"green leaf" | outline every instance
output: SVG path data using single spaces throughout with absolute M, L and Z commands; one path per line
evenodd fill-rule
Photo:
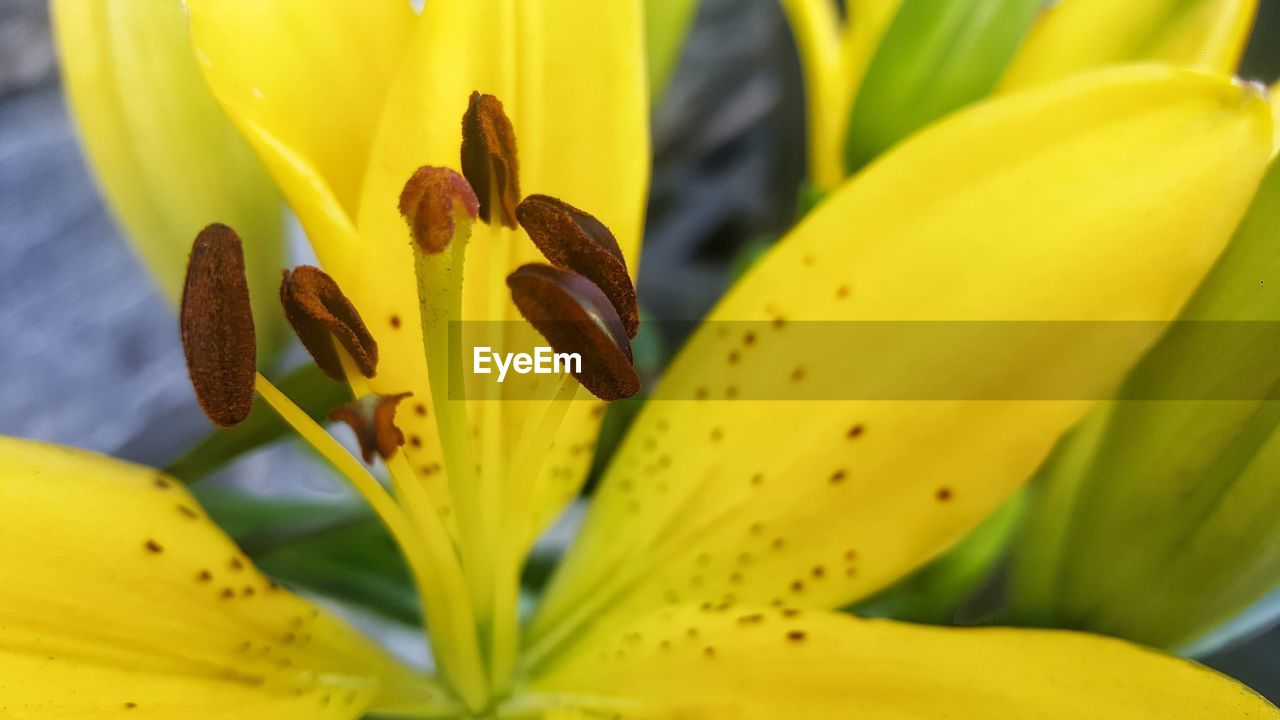
M 1235 237 L 1184 311 L 1178 323 L 1134 369 L 1119 390 L 1116 401 L 1099 407 L 1062 441 L 1035 480 L 1014 568 L 1010 602 L 1014 618 L 1025 624 L 1078 628 L 1119 636 L 1160 647 L 1183 648 L 1258 601 L 1280 582 L 1280 405 L 1280 257 L 1280 165 L 1273 165 Z M 1171 391 L 1184 400 L 1151 400 Z
M 222 490 L 196 488 L 196 493 L 209 516 L 231 535 L 257 566 L 270 576 L 293 587 L 317 593 L 405 623 L 420 624 L 421 616 L 411 577 L 395 545 L 379 521 L 363 504 L 340 504 L 263 498 Z
M 655 106 L 661 101 L 680 58 L 686 36 L 694 20 L 700 0 L 645 0 L 646 39 L 651 101 Z
M 852 109 L 846 139 L 846 168 L 851 174 L 907 136 L 947 114 L 988 95 L 993 90 L 1036 17 L 1044 0 L 904 0 L 873 56 Z
M 238 457 L 290 434 L 292 429 L 260 399 L 255 399 L 253 410 L 246 420 L 233 428 L 215 431 L 166 468 L 166 472 L 188 483 L 193 483 Z M 322 422 L 332 408 L 350 401 L 349 388 L 328 378 L 313 364 L 308 363 L 287 375 L 277 383 L 278 387 L 314 419 Z
M 960 609 L 990 575 L 1003 555 L 1016 527 L 1025 503 L 1023 494 L 1018 494 L 990 516 L 959 543 L 935 560 L 901 581 L 857 605 L 852 611 L 863 616 L 891 618 L 904 621 L 941 625 L 954 624 Z

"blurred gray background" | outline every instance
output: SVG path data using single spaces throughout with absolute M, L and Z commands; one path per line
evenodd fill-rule
M 147 463 L 162 464 L 209 429 L 188 387 L 174 316 L 130 253 L 100 201 L 80 155 L 59 86 L 44 0 L 0 0 L 0 378 L 0 433 L 76 445 Z M 790 223 L 803 170 L 803 111 L 799 73 L 789 35 L 773 0 L 705 0 L 675 81 L 663 105 L 655 110 L 655 170 L 640 292 L 643 305 L 657 318 L 698 318 L 723 290 L 730 266 L 745 246 L 773 237 Z M 1280 702 L 1280 630 L 1210 658 L 1210 662 Z M 1270 82 L 1280 75 L 1280 0 L 1265 0 L 1242 74 Z M 263 484 L 286 482 L 269 458 L 236 466 L 242 481 Z

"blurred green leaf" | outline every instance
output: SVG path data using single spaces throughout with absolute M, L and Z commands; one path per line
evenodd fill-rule
M 1280 165 L 1273 165 L 1237 234 L 1179 318 L 1194 322 L 1175 325 L 1127 377 L 1114 402 L 1098 407 L 1061 442 L 1036 478 L 1013 572 L 1011 603 L 1014 618 L 1025 624 L 1080 628 L 1169 648 L 1182 648 L 1260 600 L 1280 578 L 1280 399 Z M 1148 400 L 1167 388 L 1177 388 L 1181 397 L 1222 399 Z M 1203 341 L 1205 327 L 1214 330 L 1211 349 Z
M 1267 632 L 1280 621 L 1280 588 L 1277 588 L 1245 611 L 1237 615 L 1223 625 L 1219 625 L 1206 635 L 1198 639 L 1191 645 L 1179 650 L 1190 657 L 1200 658 L 1228 650 L 1236 645 L 1246 643 Z
M 193 483 L 240 456 L 292 433 L 287 424 L 258 397 L 249 418 L 231 429 L 215 431 L 166 468 L 166 472 L 188 483 Z M 313 364 L 309 363 L 293 371 L 277 382 L 278 387 L 314 419 L 322 421 L 331 409 L 350 400 L 350 392 L 347 386 L 330 380 Z
M 293 587 L 314 592 L 405 623 L 416 624 L 422 621 L 411 578 L 397 548 L 377 518 L 363 504 L 338 504 L 261 498 L 229 491 L 197 488 L 195 492 L 211 518 L 232 536 L 263 572 Z
M 646 41 L 651 102 L 656 106 L 662 99 L 681 56 L 686 36 L 694 20 L 700 0 L 645 0 Z
M 941 625 L 954 624 L 958 611 L 991 574 L 997 562 L 1003 555 L 1025 505 L 1024 494 L 1016 495 L 950 550 L 913 574 L 856 606 L 853 611 L 862 616 L 883 617 L 912 622 Z
M 845 147 L 846 168 L 851 174 L 901 140 L 935 120 L 991 93 L 1036 17 L 1044 0 L 904 0 L 873 56 L 851 112 Z

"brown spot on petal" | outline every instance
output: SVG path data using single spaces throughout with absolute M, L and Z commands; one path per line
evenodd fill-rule
M 334 341 L 339 342 L 367 378 L 375 374 L 378 355 L 377 344 L 355 308 L 332 278 L 317 267 L 302 265 L 291 271 L 284 270 L 280 293 L 281 300 L 287 318 L 297 335 L 322 371 L 332 379 L 342 382 L 346 379 Z
M 521 313 L 550 344 L 556 352 L 580 354 L 582 361 L 581 372 L 574 375 L 588 390 L 601 399 L 611 401 L 632 396 L 640 390 L 640 379 L 633 366 L 630 344 L 623 325 L 612 305 L 602 291 L 588 279 L 575 273 L 546 265 L 528 264 L 511 273 L 507 280 L 514 301 Z
M 543 254 L 553 265 L 576 272 L 594 282 L 607 296 L 625 325 L 628 337 L 634 338 L 638 329 L 639 313 L 636 292 L 621 251 L 613 234 L 595 217 L 556 198 L 536 194 L 523 199 L 516 211 L 520 223 Z
M 180 311 L 180 330 L 188 372 L 200 405 L 215 425 L 229 427 L 242 421 L 250 414 L 254 398 L 256 339 L 246 278 L 242 243 L 234 231 L 224 225 L 214 224 L 203 229 L 196 238 L 190 255 Z
M 468 181 L 456 172 L 444 167 L 423 166 L 417 169 L 403 188 L 399 201 L 399 209 L 409 227 L 414 241 L 427 254 L 436 254 L 447 248 L 457 235 L 463 240 L 470 236 L 471 226 L 479 211 L 479 200 Z
M 491 95 L 472 92 L 462 123 L 461 163 L 463 174 L 478 197 L 479 215 L 486 222 L 497 221 L 510 228 L 516 228 L 516 208 L 520 198 L 518 158 L 514 129 L 499 100 Z M 496 191 L 498 198 L 489 197 Z
M 328 419 L 344 422 L 352 428 L 360 445 L 362 457 L 366 463 L 372 463 L 375 451 L 385 460 L 390 458 L 405 441 L 403 433 L 395 424 L 395 414 L 398 403 L 412 393 L 403 393 L 394 395 L 368 395 L 333 410 L 328 415 Z

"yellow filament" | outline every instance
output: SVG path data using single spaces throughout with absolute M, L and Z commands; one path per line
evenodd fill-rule
M 420 585 L 427 588 L 425 603 L 432 608 L 428 620 L 429 639 L 444 667 L 463 667 L 477 670 L 483 666 L 475 629 L 475 620 L 465 578 L 454 547 L 445 528 L 404 453 L 398 450 L 386 463 L 393 487 L 402 506 L 409 508 L 408 517 L 414 525 L 427 552 L 433 570 L 428 577 L 417 579 Z M 355 397 L 360 398 L 372 393 L 368 382 L 347 352 L 337 347 L 346 377 Z M 443 658 L 457 658 L 449 662 Z
M 479 507 L 481 512 L 482 533 L 490 542 L 489 557 L 493 557 L 502 529 L 498 514 L 504 487 L 503 479 L 507 476 L 507 456 L 504 445 L 504 416 L 507 409 L 501 398 L 501 388 L 497 383 L 489 382 L 484 384 L 484 393 L 478 409 L 480 413 L 479 460 L 481 466 Z M 494 221 L 487 226 L 489 232 L 483 256 L 487 264 L 480 275 L 485 278 L 485 332 L 489 346 L 498 349 L 505 349 L 506 289 L 505 281 L 510 247 L 514 239 L 514 232 Z M 493 593 L 477 589 L 476 608 L 481 621 L 486 627 L 493 623 Z M 496 182 L 496 175 L 491 175 L 490 196 L 496 204 L 493 210 L 497 214 L 496 201 L 501 191 Z M 490 565 L 489 574 L 494 574 Z
M 848 86 L 845 69 L 841 22 L 833 0 L 780 0 L 791 26 L 800 57 L 807 97 L 808 147 L 810 180 L 818 189 L 831 190 L 843 179 L 843 140 L 849 107 Z
M 306 441 L 346 478 L 365 499 L 399 546 L 413 576 L 424 616 L 431 627 L 445 629 L 457 625 L 468 629 L 473 627 L 439 601 L 449 595 L 441 591 L 437 569 L 448 566 L 441 557 L 422 541 L 422 537 L 382 485 L 344 448 L 317 423 L 263 376 L 259 373 L 254 384 L 258 394 Z M 465 644 L 441 658 L 442 667 L 450 678 L 455 689 L 471 707 L 480 707 L 488 693 L 484 683 L 483 668 L 473 634 L 468 652 Z M 465 601 L 460 607 L 469 608 Z
M 527 414 L 514 457 L 513 474 L 520 473 L 509 486 L 502 509 L 505 542 L 498 545 L 495 585 L 491 681 L 496 690 L 506 691 L 513 680 L 519 643 L 519 583 L 522 558 L 521 539 L 528 535 L 529 507 L 536 481 L 560 427 L 581 387 L 573 377 L 567 374 L 558 380 L 550 399 L 542 402 L 544 406 Z M 547 386 L 540 384 L 539 391 Z

